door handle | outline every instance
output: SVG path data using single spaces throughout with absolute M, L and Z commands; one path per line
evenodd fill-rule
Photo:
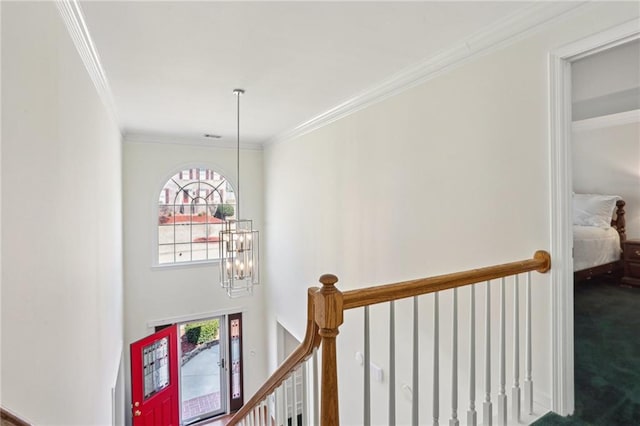
M 141 416 L 141 414 L 142 414 L 140 410 L 136 410 L 135 409 L 134 416 L 138 417 L 136 416 Z

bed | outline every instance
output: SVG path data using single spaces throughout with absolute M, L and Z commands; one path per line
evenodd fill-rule
M 604 274 L 611 274 L 621 271 L 622 267 L 621 257 L 622 251 L 622 243 L 626 240 L 625 227 L 625 201 L 617 196 L 590 194 L 573 194 L 573 208 L 574 262 L 574 282 L 580 281 Z

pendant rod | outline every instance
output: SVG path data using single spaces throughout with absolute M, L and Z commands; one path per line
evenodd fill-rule
M 237 140 L 237 152 L 236 159 L 237 173 L 236 180 L 237 178 L 236 197 L 236 220 L 240 218 L 240 96 L 246 92 L 242 89 L 234 89 L 233 92 L 236 96 L 237 102 L 237 126 L 236 130 Z

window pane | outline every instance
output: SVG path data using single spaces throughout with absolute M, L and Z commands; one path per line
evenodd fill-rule
M 207 244 L 205 243 L 194 243 L 192 246 L 192 259 L 193 261 L 200 260 L 206 260 L 207 258 Z
M 187 262 L 192 260 L 191 257 L 191 244 L 177 244 L 175 245 L 176 249 L 176 262 Z
M 160 225 L 159 228 L 158 241 L 160 245 L 167 244 L 172 244 L 174 241 L 174 227 L 172 223 L 167 225 Z
M 178 224 L 174 227 L 175 237 L 175 243 L 191 243 L 191 231 L 190 222 L 182 223 Z
M 169 367 L 168 344 L 168 338 L 166 337 L 147 346 L 143 350 L 143 364 L 144 386 L 144 398 L 147 399 L 151 396 L 169 385 Z
M 207 241 L 207 225 L 205 224 L 200 224 L 194 223 L 192 226 L 192 242 L 197 243 L 206 243 Z
M 169 245 L 159 245 L 158 250 L 159 260 L 158 264 L 174 263 L 174 253 L 175 247 L 174 243 Z

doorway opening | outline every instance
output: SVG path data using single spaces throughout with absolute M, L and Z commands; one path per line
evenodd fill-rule
M 559 48 L 550 53 L 549 61 L 550 105 L 551 197 L 551 249 L 554 265 L 551 271 L 551 280 L 554 284 L 552 293 L 552 411 L 564 416 L 574 413 L 575 407 L 574 378 L 574 301 L 573 268 L 573 215 L 572 207 L 573 171 L 571 143 L 572 111 L 571 86 L 571 64 L 580 59 L 623 44 L 640 37 L 639 20 L 635 19 L 626 23 Z
M 180 372 L 181 416 L 183 425 L 190 424 L 206 418 L 226 413 L 226 386 L 224 337 L 226 333 L 224 329 L 225 323 L 223 317 L 215 317 L 200 321 L 179 324 L 180 351 Z

